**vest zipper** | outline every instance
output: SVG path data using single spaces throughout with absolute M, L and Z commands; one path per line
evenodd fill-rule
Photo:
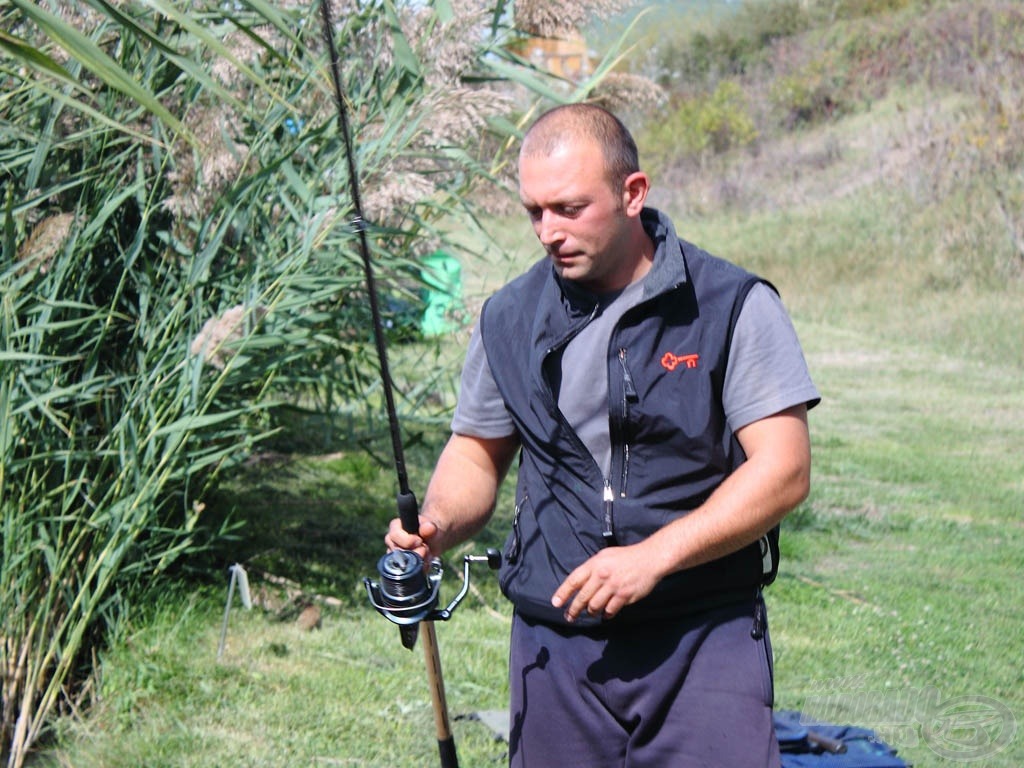
M 630 404 L 639 402 L 639 396 L 633 379 L 626 363 L 626 347 L 619 348 L 618 359 L 623 373 L 623 395 L 621 403 L 621 426 L 622 462 L 619 493 L 620 497 L 625 498 L 627 493 L 627 486 L 630 457 L 630 442 L 627 428 L 630 416 Z
M 626 348 L 619 348 L 618 358 L 623 371 L 624 393 L 624 410 L 626 402 L 638 402 L 638 394 L 630 372 L 625 362 L 626 352 Z
M 630 451 L 627 427 L 629 420 L 629 404 L 638 401 L 638 394 L 630 372 L 625 362 L 626 348 L 619 348 L 618 358 L 622 371 L 622 394 L 618 419 L 617 435 L 613 433 L 613 447 L 616 436 L 621 447 L 621 460 L 619 498 L 626 498 Z M 605 546 L 614 546 L 618 544 L 615 530 L 614 513 L 614 503 L 615 495 L 610 478 L 605 478 L 603 493 L 603 538 Z
M 557 350 L 565 347 L 571 341 L 588 325 L 593 321 L 597 314 L 600 307 L 599 303 L 595 305 L 585 320 L 570 328 L 564 337 L 559 339 L 545 349 L 544 356 L 544 360 Z
M 605 477 L 603 495 L 603 521 L 602 538 L 605 546 L 617 546 L 614 524 L 614 493 L 609 479 Z M 562 349 L 587 325 L 594 320 L 600 307 L 599 303 L 595 305 L 586 320 L 571 329 L 567 335 L 545 349 L 543 366 L 549 356 L 557 350 Z M 519 521 L 520 505 L 516 505 L 513 521 L 513 546 L 509 553 L 508 562 L 512 563 L 518 558 L 520 547 Z M 573 440 L 584 453 L 588 450 L 574 429 L 570 425 L 569 434 Z M 568 424 L 557 405 L 557 397 L 555 397 L 555 410 L 560 420 Z M 629 387 L 633 386 L 630 378 Z M 625 352 L 621 349 L 620 354 Z

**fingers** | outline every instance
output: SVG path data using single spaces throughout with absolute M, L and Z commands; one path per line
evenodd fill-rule
M 400 549 L 415 552 L 426 561 L 430 559 L 433 554 L 430 547 L 430 540 L 437 532 L 437 527 L 435 523 L 427 518 L 419 516 L 420 527 L 418 533 L 410 533 L 404 530 L 401 520 L 396 518 L 392 520 L 384 540 L 386 546 L 388 550 Z
M 572 622 L 579 614 L 581 608 L 575 606 L 580 600 L 578 590 L 582 587 L 586 580 L 585 576 L 581 573 L 582 566 L 571 573 L 563 582 L 552 596 L 551 603 L 556 608 L 562 608 L 575 593 L 577 598 L 566 608 L 564 615 L 567 621 Z
M 572 623 L 585 613 L 595 617 L 607 619 L 613 618 L 626 606 L 646 596 L 653 588 L 657 580 L 645 561 L 642 553 L 637 547 L 617 547 L 603 550 L 579 566 L 566 578 L 553 595 L 551 601 L 555 608 L 564 608 L 565 621 Z
M 569 575 L 552 597 L 552 605 L 557 608 L 565 607 L 564 616 L 567 622 L 572 623 L 585 613 L 597 617 L 611 618 L 621 607 L 621 600 L 617 599 L 615 591 L 609 583 L 597 575 L 589 564 L 584 564 Z

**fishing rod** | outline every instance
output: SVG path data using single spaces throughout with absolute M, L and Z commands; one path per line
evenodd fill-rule
M 469 589 L 469 563 L 485 561 L 493 570 L 500 565 L 500 553 L 490 549 L 485 557 L 464 556 L 463 588 L 444 609 L 437 608 L 442 569 L 439 559 L 427 565 L 417 553 L 404 550 L 394 550 L 382 556 L 377 565 L 380 582 L 363 579 L 372 607 L 398 626 L 403 647 L 413 650 L 418 636 L 422 638 L 442 768 L 458 768 L 458 760 L 450 724 L 434 622 L 448 620 Z M 384 394 L 398 483 L 397 506 L 402 527 L 406 532 L 416 534 L 419 529 L 419 511 L 416 497 L 409 487 L 399 422 L 395 405 L 384 332 L 359 189 L 355 156 L 341 81 L 339 54 L 336 48 L 329 0 L 320 0 L 323 34 L 329 57 L 340 131 L 343 137 L 350 183 L 350 191 L 354 214 L 352 228 L 357 233 L 369 300 L 381 381 Z

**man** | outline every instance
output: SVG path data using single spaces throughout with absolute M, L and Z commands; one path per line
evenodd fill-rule
M 548 257 L 488 299 L 469 347 L 452 431 L 425 494 L 418 535 L 408 535 L 394 520 L 385 544 L 433 557 L 480 531 L 493 512 L 497 491 L 515 455 L 520 455 L 516 505 L 499 581 L 515 608 L 510 650 L 511 766 L 534 768 L 550 765 L 629 768 L 778 766 L 779 758 L 772 726 L 772 663 L 761 589 L 776 574 L 777 524 L 809 493 L 810 455 L 806 411 L 819 400 L 788 317 L 769 284 L 678 239 L 668 218 L 645 205 L 650 179 L 640 171 L 634 141 L 617 117 L 592 105 L 568 105 L 543 114 L 524 136 L 519 161 L 520 198 Z

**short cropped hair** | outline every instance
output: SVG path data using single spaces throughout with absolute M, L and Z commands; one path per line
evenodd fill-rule
M 619 191 L 628 176 L 640 170 L 637 146 L 629 131 L 619 118 L 604 108 L 595 105 L 578 103 L 556 107 L 541 115 L 528 130 L 523 140 L 521 156 L 546 156 L 552 154 L 559 146 L 581 140 L 592 140 L 598 143 L 604 155 L 608 180 L 614 190 Z

